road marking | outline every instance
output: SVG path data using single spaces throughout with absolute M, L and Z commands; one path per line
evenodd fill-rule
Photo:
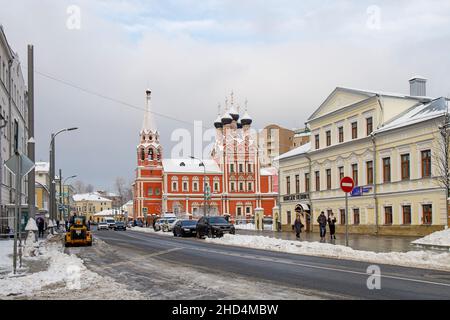
M 265 261 L 285 264 L 299 266 L 309 268 L 332 271 L 344 273 L 355 274 L 359 275 L 368 276 L 366 272 L 355 271 L 337 268 L 327 267 L 294 262 L 279 259 L 275 258 L 268 258 L 259 256 L 244 254 L 233 253 L 224 251 L 222 249 L 216 250 L 205 248 L 189 247 L 189 249 L 206 252 L 219 254 L 256 260 L 261 261 Z M 404 281 L 414 282 L 435 285 L 441 286 L 450 287 L 450 284 L 416 279 L 397 276 L 381 275 L 382 278 L 386 278 Z M 235 246 L 229 246 L 231 247 L 248 249 L 259 250 L 259 249 Z M 165 237 L 157 235 L 159 239 L 164 239 Z M 355 260 L 356 262 L 369 263 L 365 261 L 359 261 Z M 132 237 L 132 238 L 144 240 L 144 239 L 137 237 Z M 326 257 L 320 257 L 318 258 L 331 259 Z M 172 238 L 166 238 L 170 241 L 169 239 L 174 239 Z M 193 241 L 190 243 L 194 243 L 197 241 Z M 220 245 L 225 247 L 227 245 Z M 178 248 L 179 250 L 184 248 Z

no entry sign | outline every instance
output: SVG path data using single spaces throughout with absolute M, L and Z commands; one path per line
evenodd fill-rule
M 352 178 L 350 177 L 343 177 L 341 180 L 340 184 L 341 188 L 345 193 L 349 193 L 353 190 L 354 186 L 354 182 Z

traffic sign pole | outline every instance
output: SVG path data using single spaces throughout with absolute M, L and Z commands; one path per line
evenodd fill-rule
M 354 182 L 352 178 L 350 177 L 343 177 L 340 184 L 341 188 L 345 193 L 345 236 L 346 246 L 348 246 L 348 193 L 352 192 L 352 191 L 354 187 Z
M 345 236 L 346 246 L 348 246 L 348 193 L 345 193 L 345 224 L 346 222 L 345 231 Z

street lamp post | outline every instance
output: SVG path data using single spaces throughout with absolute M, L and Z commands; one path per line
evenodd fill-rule
M 51 135 L 50 148 L 49 146 L 50 164 L 49 172 L 50 174 L 50 207 L 49 205 L 50 213 L 50 219 L 55 219 L 57 210 L 56 206 L 55 177 L 55 137 L 59 134 L 63 132 L 76 130 L 79 128 L 75 127 L 71 127 L 73 128 L 65 128 L 61 130 L 56 133 L 52 133 Z
M 204 200 L 204 214 L 210 216 L 209 215 L 209 206 L 208 209 L 208 213 L 206 214 L 207 192 L 206 194 L 206 167 L 204 161 L 200 159 L 193 156 L 190 156 L 190 158 L 194 160 L 198 160 L 200 162 L 199 165 L 199 166 L 203 166 L 204 175 L 203 176 L 203 182 Z
M 71 216 L 70 215 L 70 188 L 68 188 L 67 191 L 67 209 L 68 207 L 67 213 L 67 217 Z M 65 185 L 66 181 L 70 179 L 78 177 L 76 176 L 78 175 L 73 175 L 64 179 L 62 187 L 63 190 L 65 190 Z M 63 206 L 65 201 L 63 199 L 61 202 L 61 203 Z

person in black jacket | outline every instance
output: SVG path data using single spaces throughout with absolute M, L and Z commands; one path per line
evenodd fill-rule
M 301 221 L 300 215 L 297 215 L 297 217 L 294 223 L 294 227 L 296 234 L 296 236 L 297 240 L 301 240 L 300 239 L 301 230 L 304 226 Z
M 333 213 L 332 211 L 328 216 L 328 222 L 330 233 L 330 238 L 331 240 L 336 239 L 335 234 L 335 230 L 336 218 Z
M 325 215 L 323 211 L 322 211 L 317 220 L 318 224 L 319 222 L 320 232 L 321 242 L 323 242 L 325 241 L 326 231 L 327 218 Z

